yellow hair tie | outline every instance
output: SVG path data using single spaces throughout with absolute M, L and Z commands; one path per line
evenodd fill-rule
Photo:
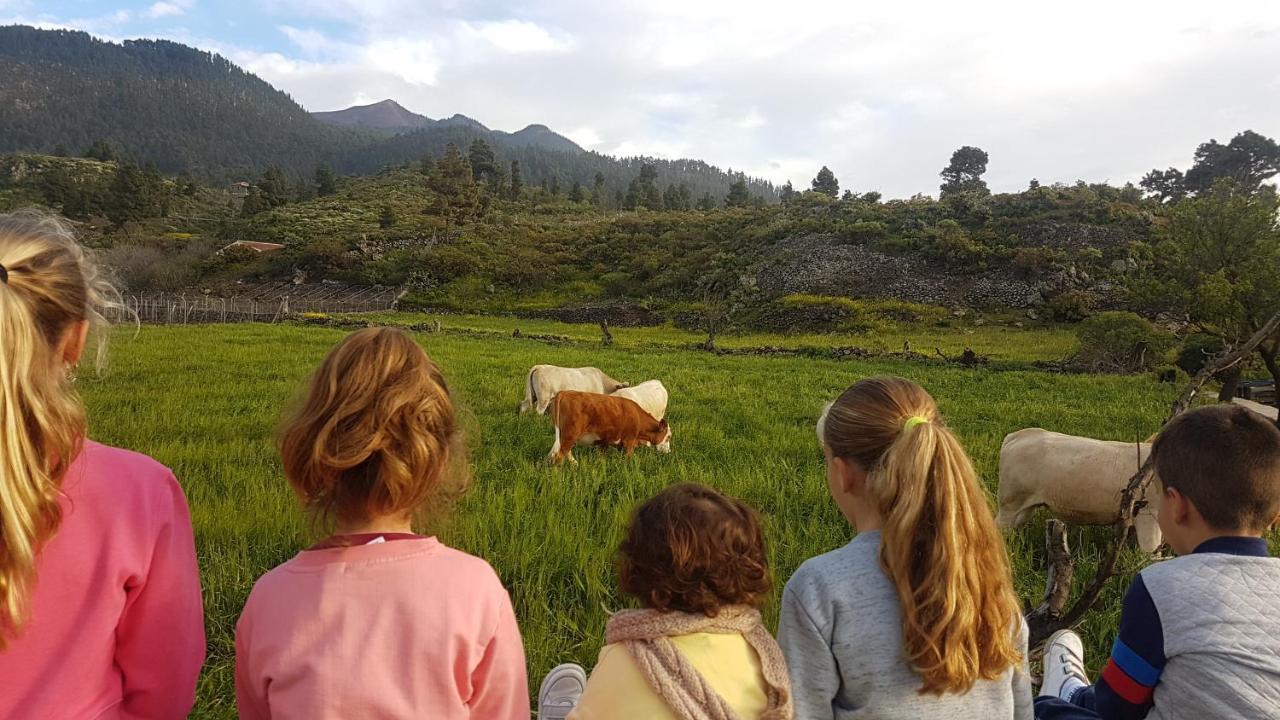
M 903 432 L 908 432 L 918 425 L 927 423 L 930 421 L 926 418 L 921 416 L 912 416 L 906 420 L 903 426 Z

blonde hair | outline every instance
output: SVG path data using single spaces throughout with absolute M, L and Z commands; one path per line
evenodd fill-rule
M 286 478 L 304 505 L 319 519 L 351 523 L 402 513 L 415 514 L 436 499 L 443 499 L 466 485 L 465 454 L 450 392 L 441 371 L 407 332 L 390 328 L 371 328 L 352 333 L 331 350 L 312 377 L 301 405 L 283 421 L 277 438 Z
M 61 521 L 59 498 L 62 479 L 81 447 L 86 429 L 85 410 L 67 373 L 54 356 L 66 332 L 81 320 L 97 327 L 106 323 L 102 314 L 108 307 L 119 307 L 118 294 L 100 275 L 65 224 L 53 216 L 35 211 L 24 211 L 0 216 L 0 339 L 0 437 L 4 438 L 0 459 L 0 651 L 20 630 L 26 616 L 26 604 L 36 576 L 36 558 L 44 543 L 56 533 Z
M 1019 605 L 1013 589 L 1009 560 L 986 497 L 967 454 L 941 418 L 933 398 L 917 384 L 899 377 L 875 377 L 855 383 L 828 407 L 818 425 L 818 435 L 834 456 L 854 462 L 868 473 L 868 490 L 882 517 L 880 563 L 897 590 L 902 609 L 904 655 L 923 681 L 922 694 L 966 693 L 978 679 L 995 679 L 1022 660 L 1017 646 Z

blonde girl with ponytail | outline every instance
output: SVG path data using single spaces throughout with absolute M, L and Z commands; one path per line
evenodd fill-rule
M 1032 692 L 1026 668 L 1026 636 L 1012 584 L 1010 564 L 985 493 L 963 448 L 944 422 L 932 397 L 918 385 L 900 377 L 875 377 L 855 383 L 825 410 L 818 424 L 831 497 L 858 534 L 848 545 L 805 562 L 785 585 L 778 636 L 791 672 L 797 719 L 1023 720 L 1032 718 Z
M 203 615 L 192 529 L 183 492 L 168 469 L 142 455 L 94 443 L 86 438 L 87 420 L 72 377 L 91 329 L 105 324 L 102 313 L 118 299 L 61 220 L 29 210 L 0 217 L 0 718 L 184 718 L 193 706 L 197 676 L 204 657 Z

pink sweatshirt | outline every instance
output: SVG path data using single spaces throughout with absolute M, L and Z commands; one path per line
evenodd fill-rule
M 508 720 L 529 720 L 530 712 L 523 648 L 510 599 L 494 571 L 482 560 L 445 546 L 432 537 L 327 549 L 307 550 L 261 577 L 250 595 L 236 629 L 236 684 L 241 720 L 410 718 Z
M 168 469 L 146 456 L 88 441 L 64 478 L 61 527 L 39 554 L 29 616 L 18 637 L 0 655 L 0 717 L 8 720 L 82 718 L 105 720 L 186 718 L 193 705 L 197 678 L 205 653 L 202 605 L 191 522 L 183 492 Z

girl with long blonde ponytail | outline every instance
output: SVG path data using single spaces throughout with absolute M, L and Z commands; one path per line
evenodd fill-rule
M 834 501 L 859 534 L 847 546 L 805 562 L 785 586 L 779 638 L 789 664 L 799 718 L 835 718 L 1020 720 L 1032 717 L 1032 694 L 1025 663 L 1026 637 L 1013 587 L 1009 561 L 984 491 L 967 454 L 942 419 L 933 398 L 913 381 L 894 377 L 875 377 L 855 383 L 824 411 L 817 428 L 826 459 L 828 486 Z
M 90 328 L 105 325 L 102 311 L 118 303 L 118 297 L 60 220 L 38 211 L 0 215 L 0 679 L 0 717 L 180 717 L 189 712 L 204 648 L 202 613 L 191 526 L 184 496 L 170 472 L 147 457 L 89 442 L 85 411 L 73 384 L 73 371 L 84 350 Z

